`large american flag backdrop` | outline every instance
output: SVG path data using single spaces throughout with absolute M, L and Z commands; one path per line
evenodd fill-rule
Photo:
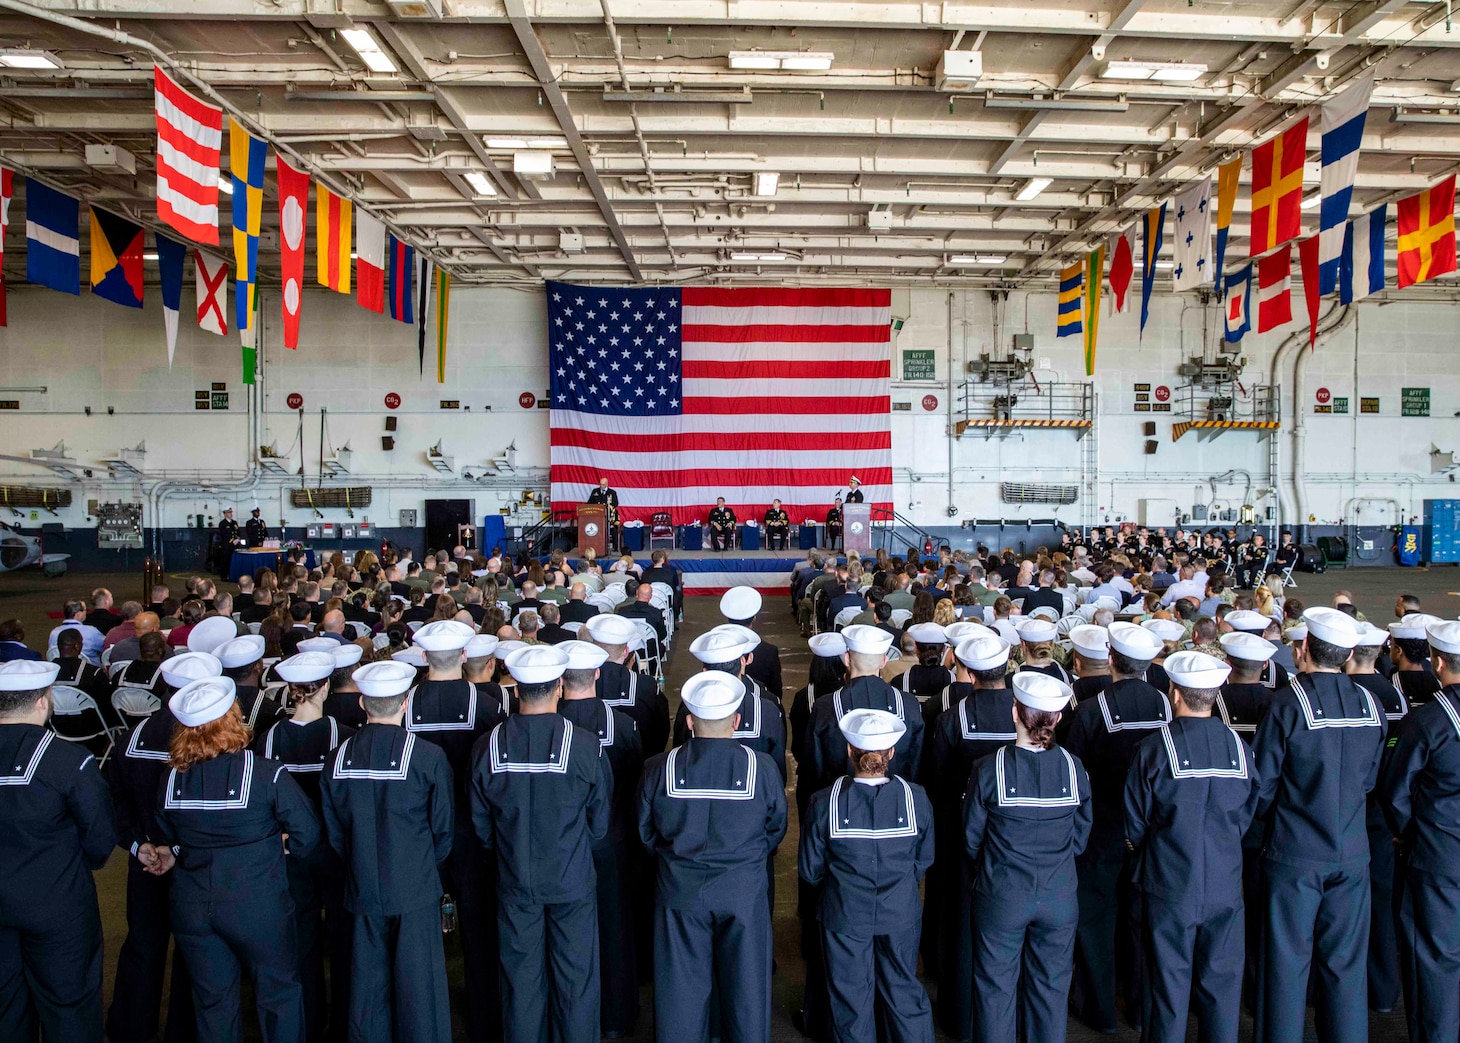
M 822 522 L 833 498 L 853 474 L 861 479 L 866 501 L 891 508 L 890 357 L 890 290 L 883 289 L 667 288 L 596 288 L 549 282 L 547 288 L 550 344 L 551 496 L 557 506 L 583 502 L 603 475 L 618 492 L 623 520 L 648 522 L 656 511 L 669 510 L 675 524 L 704 521 L 717 496 L 724 496 L 741 521 L 758 520 L 774 498 L 780 498 L 794 525 L 809 517 Z

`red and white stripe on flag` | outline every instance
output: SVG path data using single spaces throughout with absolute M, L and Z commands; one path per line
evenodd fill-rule
M 200 100 L 179 86 L 159 67 L 154 66 L 154 93 L 158 139 L 156 165 L 157 171 L 157 209 L 160 219 L 186 236 L 199 242 L 215 245 L 219 244 L 218 223 L 219 168 L 222 131 L 222 110 Z
M 305 226 L 310 181 L 307 175 L 293 169 L 280 155 L 277 159 L 276 177 L 279 193 L 281 266 L 282 288 L 283 339 L 286 349 L 296 349 L 298 344 L 304 263 Z
M 228 266 L 225 258 L 212 256 L 200 250 L 194 250 L 195 262 L 197 313 L 198 324 L 201 329 L 220 335 L 226 335 L 228 331 L 227 314 L 227 294 Z
M 357 286 L 357 299 L 360 305 L 374 312 L 383 313 L 385 306 L 385 231 L 383 223 L 356 207 L 355 243 L 357 252 L 356 278 Z
M 855 474 L 870 505 L 890 510 L 892 504 L 890 291 L 885 289 L 671 288 L 628 290 L 549 283 L 552 498 L 558 504 L 582 503 L 602 476 L 617 490 L 623 519 L 650 522 L 654 513 L 667 510 L 676 525 L 702 521 L 721 495 L 743 520 L 758 519 L 777 497 L 795 525 L 808 517 L 820 522 L 835 496 Z
M 1286 324 L 1292 320 L 1290 278 L 1291 242 L 1278 250 L 1258 260 L 1257 265 L 1258 288 L 1256 293 L 1257 307 L 1257 332 L 1262 333 Z

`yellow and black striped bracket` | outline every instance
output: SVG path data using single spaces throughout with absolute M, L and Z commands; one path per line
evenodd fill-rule
M 1199 421 L 1179 422 L 1173 424 L 1172 433 L 1173 442 L 1178 440 L 1190 430 L 1208 430 L 1217 431 L 1234 430 L 1267 431 L 1280 429 L 1280 421 L 1227 421 L 1203 420 Z

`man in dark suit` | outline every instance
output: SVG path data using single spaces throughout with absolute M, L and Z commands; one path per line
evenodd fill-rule
M 628 618 L 645 620 L 650 623 L 661 643 L 667 639 L 668 631 L 662 612 L 651 603 L 652 589 L 650 584 L 629 580 L 625 589 L 635 598 L 619 609 L 617 614 Z
M 677 615 L 682 616 L 683 604 L 683 594 L 682 575 L 679 570 L 670 563 L 668 550 L 660 548 L 651 552 L 651 566 L 642 572 L 641 581 L 647 583 L 663 582 L 670 586 L 674 593 L 674 608 Z
M 537 632 L 538 642 L 554 645 L 567 641 L 575 639 L 575 634 L 561 625 L 561 617 L 560 606 L 549 603 L 543 605 L 540 611 L 541 624 Z
M 91 608 L 86 615 L 84 622 L 100 631 L 105 635 L 108 630 L 122 622 L 122 617 L 113 610 L 113 600 L 111 592 L 105 588 L 96 588 L 91 594 Z
M 560 614 L 561 622 L 566 623 L 574 622 L 584 623 L 598 613 L 598 609 L 586 602 L 587 589 L 583 583 L 574 583 L 570 589 L 569 599 L 561 608 Z
M 1052 569 L 1045 569 L 1040 572 L 1038 579 L 1038 587 L 1030 590 L 1024 594 L 1024 601 L 1021 612 L 1025 615 L 1030 615 L 1036 608 L 1047 607 L 1052 609 L 1060 616 L 1064 615 L 1064 597 L 1053 586 L 1055 577 Z

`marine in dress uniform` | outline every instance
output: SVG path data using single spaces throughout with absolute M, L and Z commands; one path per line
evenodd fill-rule
M 1399 912 L 1406 991 L 1405 998 L 1412 1041 L 1437 1041 L 1455 1038 L 1460 1020 L 1460 622 L 1440 621 L 1427 629 L 1434 667 L 1443 688 L 1429 704 L 1416 709 L 1395 733 L 1376 789 L 1388 825 L 1404 846 L 1406 867 Z
M 1412 708 L 1432 700 L 1442 687 L 1430 664 L 1430 651 L 1427 639 L 1428 628 L 1442 621 L 1439 617 L 1423 613 L 1408 613 L 1388 627 L 1391 638 L 1392 657 L 1396 668 L 1392 678 L 1394 686 Z
M 639 976 L 634 911 L 633 875 L 641 850 L 636 834 L 637 807 L 635 803 L 644 760 L 637 729 L 632 718 L 595 697 L 596 673 L 606 660 L 606 650 L 589 642 L 572 640 L 557 646 L 569 659 L 563 678 L 563 698 L 558 711 L 565 719 L 597 737 L 600 753 L 607 761 L 614 781 L 609 831 L 592 846 L 597 889 L 601 1033 L 620 1037 L 634 1032 L 639 1014 Z
M 782 507 L 780 499 L 774 499 L 770 507 L 763 516 L 763 524 L 766 530 L 767 538 L 766 545 L 767 549 L 787 549 L 789 545 L 789 534 L 790 520 L 788 514 Z
M 579 728 L 556 712 L 568 656 L 557 646 L 537 645 L 513 651 L 505 662 L 517 682 L 520 710 L 477 742 L 471 784 L 472 819 L 479 842 L 496 857 L 500 877 L 498 919 L 504 1038 L 547 1043 L 591 1043 L 599 1038 L 599 958 L 593 845 L 607 834 L 612 804 L 612 775 L 596 734 Z
M 633 670 L 625 665 L 628 644 L 638 637 L 638 629 L 633 621 L 613 613 L 603 613 L 591 618 L 582 628 L 590 639 L 610 653 L 608 659 L 600 668 L 596 688 L 599 698 L 610 706 L 623 711 L 635 720 L 646 756 L 662 751 L 668 742 L 670 730 L 668 703 L 657 681 L 650 675 Z
M 842 544 L 843 536 L 844 518 L 842 508 L 843 501 L 841 496 L 837 496 L 833 504 L 828 510 L 825 520 L 825 528 L 824 543 L 826 547 L 834 549 L 839 548 Z
M 363 697 L 368 723 L 338 748 L 321 781 L 325 827 L 331 845 L 347 866 L 345 905 L 353 916 L 350 1011 L 351 1043 L 387 1043 L 396 1039 L 445 1043 L 452 1037 L 442 930 L 440 867 L 451 851 L 455 830 L 451 767 L 443 750 L 402 728 L 407 690 L 416 678 L 414 668 L 391 659 L 362 666 L 353 675 Z
M 736 517 L 734 511 L 726 506 L 724 497 L 718 497 L 715 507 L 710 510 L 707 517 L 710 540 L 710 549 L 716 551 L 724 551 L 734 543 L 736 524 Z
M 259 757 L 245 746 L 250 736 L 238 711 L 233 680 L 219 676 L 191 681 L 170 698 L 169 707 L 179 726 L 172 740 L 172 763 L 158 794 L 157 823 L 165 845 L 162 857 L 176 875 L 171 895 L 173 933 L 191 975 L 199 1039 L 227 1043 L 242 1040 L 240 972 L 251 977 L 261 1033 L 266 1043 L 292 1043 L 306 1039 L 293 906 L 288 897 L 285 834 L 289 858 L 306 858 L 321 839 L 320 823 L 312 805 L 282 764 Z M 205 760 L 179 762 L 179 750 L 209 753 Z
M 1385 735 L 1384 715 L 1375 699 L 1339 671 L 1359 637 L 1354 621 L 1336 609 L 1314 608 L 1304 612 L 1303 660 L 1307 670 L 1275 697 L 1252 743 L 1261 787 L 1258 816 L 1264 830 L 1263 863 L 1264 922 L 1262 950 L 1257 980 L 1256 1041 L 1274 1043 L 1302 1037 L 1310 967 L 1316 975 L 1315 1003 L 1319 1038 L 1338 1043 L 1367 1040 L 1366 991 L 1363 987 L 1370 915 L 1368 868 L 1369 844 L 1365 822 L 1366 796 L 1376 782 Z
M 712 982 L 735 1001 L 721 1006 L 718 1037 L 725 1043 L 764 1043 L 770 1032 L 772 950 L 771 916 L 765 900 L 767 862 L 786 833 L 787 819 L 784 785 L 771 757 L 751 751 L 731 737 L 745 692 L 738 679 L 714 670 L 692 676 L 684 685 L 680 696 L 690 707 L 692 736 L 686 743 L 647 761 L 638 799 L 638 836 L 658 861 L 654 940 L 656 1039 L 661 1043 L 684 1043 L 711 1038 L 709 1011 Z
M 907 726 L 885 710 L 854 710 L 839 721 L 854 771 L 811 798 L 809 817 L 804 822 L 799 855 L 799 874 L 820 890 L 819 919 L 824 953 L 833 1039 L 840 1043 L 876 1043 L 880 1039 L 901 1043 L 933 1043 L 933 1022 L 927 993 L 916 975 L 920 914 L 918 884 L 933 862 L 935 841 L 932 806 L 923 788 L 889 773 L 895 745 Z
M 1134 853 L 1133 880 L 1140 893 L 1147 987 L 1142 1022 L 1145 1043 L 1185 1043 L 1190 1008 L 1194 1005 L 1201 1039 L 1210 1043 L 1237 1043 L 1244 961 L 1243 840 L 1256 810 L 1258 787 L 1249 746 L 1212 711 L 1229 667 L 1201 651 L 1182 651 L 1166 660 L 1175 720 L 1141 742 L 1127 776 L 1124 796 L 1126 841 Z
M 248 547 L 261 547 L 268 536 L 268 525 L 262 520 L 260 508 L 254 507 L 251 512 L 251 517 L 245 524 L 245 542 Z
M 746 666 L 745 675 L 756 681 L 767 696 L 779 703 L 784 693 L 779 647 L 759 637 L 758 642 L 752 652 L 750 661 Z M 752 630 L 755 619 L 763 607 L 763 596 L 751 586 L 737 586 L 730 589 L 720 598 L 719 609 L 726 621 Z
M 846 503 L 862 503 L 864 499 L 860 486 L 860 479 L 855 476 L 852 476 L 848 479 L 849 491 L 843 496 L 837 498 Z
M 102 932 L 93 873 L 104 865 L 116 840 L 111 800 L 93 755 L 81 746 L 62 741 L 47 726 L 52 707 L 50 689 L 59 671 L 54 663 L 18 659 L 0 666 L 0 822 L 6 835 L 0 853 L 0 967 L 0 1040 L 99 1041 L 102 1037 Z
M 414 634 L 414 643 L 427 657 L 428 673 L 412 690 L 406 703 L 405 729 L 420 739 L 438 746 L 446 755 L 453 775 L 456 833 L 451 852 L 443 867 L 443 887 L 456 901 L 464 977 L 468 1036 L 473 1042 L 501 1039 L 502 1011 L 498 988 L 496 881 L 496 862 L 481 849 L 474 832 L 469 792 L 474 762 L 473 749 L 478 740 L 507 717 L 497 700 L 464 678 L 463 661 L 467 647 L 476 636 L 474 628 L 463 622 L 444 620 L 427 623 Z
M 327 1038 L 344 1041 L 348 1024 L 348 989 L 351 956 L 348 915 L 343 906 L 344 866 L 328 844 L 319 844 L 307 859 L 291 859 L 287 861 L 289 892 L 294 907 L 299 957 L 299 980 L 303 989 L 306 1035 L 311 1040 Z M 309 799 L 317 814 L 321 814 L 320 779 L 336 748 L 355 732 L 322 712 L 337 661 L 326 651 L 305 651 L 277 664 L 274 672 L 288 683 L 293 717 L 280 721 L 255 738 L 254 749 L 266 759 L 282 763 Z M 324 969 L 328 954 L 330 989 L 326 993 Z
M 1166 696 L 1141 679 L 1149 662 L 1161 651 L 1162 642 L 1155 634 L 1132 623 L 1116 622 L 1109 627 L 1112 683 L 1106 690 L 1077 708 L 1065 745 L 1087 768 L 1093 790 L 1093 829 L 1080 863 L 1079 896 L 1079 976 L 1076 1008 L 1087 1023 L 1102 1031 L 1116 1028 L 1117 960 L 1123 968 L 1127 1019 L 1136 1024 L 1142 999 L 1142 966 L 1135 895 L 1130 887 L 1129 849 L 1125 842 L 1123 798 L 1127 772 L 1140 742 L 1172 719 Z
M 746 664 L 760 638 L 752 630 L 735 624 L 724 624 L 701 635 L 691 643 L 689 651 L 702 665 L 702 669 L 723 672 L 742 681 L 745 692 L 742 704 L 738 709 L 739 723 L 730 736 L 748 748 L 767 755 L 773 760 L 782 779 L 786 779 L 786 731 L 784 714 L 778 701 L 768 697 L 756 682 L 746 676 Z M 690 736 L 688 721 L 690 710 L 682 702 L 674 720 L 673 737 L 675 745 L 682 745 Z
M 1035 670 L 1013 675 L 1016 706 L 1012 715 L 1018 739 L 977 762 L 964 804 L 964 847 L 974 866 L 973 1024 L 956 1036 L 986 1043 L 1014 1043 L 1020 1024 L 1026 1040 L 1059 1043 L 1065 1040 L 1076 928 L 1079 921 L 1075 861 L 1091 836 L 1091 782 L 1077 758 L 1053 742 L 1053 726 L 1072 695 L 1069 686 Z

